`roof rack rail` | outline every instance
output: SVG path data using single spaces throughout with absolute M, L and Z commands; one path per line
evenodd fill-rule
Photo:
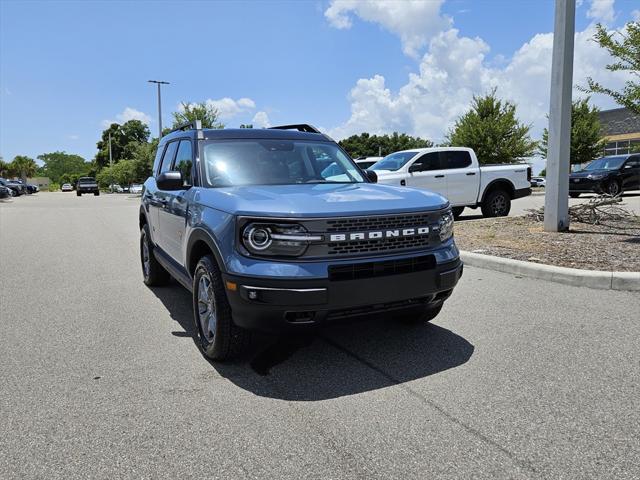
M 178 131 L 189 130 L 198 130 L 198 139 L 203 139 L 204 137 L 202 131 L 202 124 L 201 120 L 193 120 L 195 121 L 186 122 L 179 125 L 172 129 L 168 132 L 171 133 Z
M 322 133 L 318 129 L 311 125 L 307 124 L 293 124 L 289 125 L 284 125 L 269 127 L 270 129 L 289 130 L 297 130 L 301 132 L 314 133 Z

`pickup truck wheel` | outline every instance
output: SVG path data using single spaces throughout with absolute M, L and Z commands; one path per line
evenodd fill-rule
M 465 207 L 453 207 L 452 210 L 452 214 L 453 212 L 454 219 L 458 219 L 461 215 L 463 212 Z
M 153 246 L 151 242 L 148 225 L 144 224 L 141 230 L 140 244 L 141 264 L 142 264 L 143 278 L 144 283 L 148 286 L 159 286 L 166 285 L 170 279 L 170 274 L 160 264 L 155 257 L 153 251 Z
M 196 341 L 203 354 L 212 360 L 224 360 L 238 356 L 245 348 L 250 340 L 250 333 L 246 330 L 236 326 L 232 319 L 231 310 L 224 287 L 223 280 L 218 267 L 212 256 L 206 255 L 200 259 L 196 267 L 193 278 L 193 302 L 194 318 L 197 335 Z
M 413 324 L 430 322 L 431 320 L 435 319 L 440 312 L 443 306 L 442 302 L 440 305 L 434 307 L 430 306 L 424 307 L 423 311 L 415 311 L 411 314 L 401 314 L 400 319 L 404 322 Z
M 77 196 L 81 196 L 81 193 L 79 192 L 77 192 Z
M 578 198 L 580 195 L 580 193 L 569 193 L 569 196 L 572 198 Z
M 94 196 L 99 196 L 99 192 L 94 192 Z
M 484 217 L 496 217 L 507 216 L 509 213 L 511 205 L 511 199 L 509 193 L 501 189 L 495 189 L 487 194 L 481 206 L 481 210 Z

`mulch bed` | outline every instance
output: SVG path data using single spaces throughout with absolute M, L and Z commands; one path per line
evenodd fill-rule
M 477 220 L 457 221 L 455 225 L 455 240 L 461 250 L 490 255 L 545 264 L 574 268 L 591 270 L 640 272 L 640 217 L 610 222 L 605 225 L 594 225 L 573 222 L 570 226 L 570 231 L 562 233 L 544 232 L 542 222 L 526 217 L 503 217 Z

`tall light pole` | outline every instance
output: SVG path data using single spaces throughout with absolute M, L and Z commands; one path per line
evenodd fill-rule
M 113 193 L 113 172 L 112 168 L 113 166 L 112 149 L 111 132 L 109 132 L 108 141 L 109 147 L 109 151 L 110 171 L 111 184 L 110 187 L 111 193 Z
M 164 84 L 169 84 L 169 82 L 156 80 L 148 80 L 149 83 L 153 83 L 157 84 L 158 107 L 158 113 L 159 135 L 159 140 L 162 136 L 162 123 L 161 100 L 161 85 Z
M 556 0 L 555 9 L 554 35 L 552 60 L 549 125 L 549 142 L 547 154 L 544 220 L 544 230 L 550 232 L 566 231 L 569 227 L 568 204 L 571 128 L 572 86 L 574 46 L 575 16 L 575 0 Z

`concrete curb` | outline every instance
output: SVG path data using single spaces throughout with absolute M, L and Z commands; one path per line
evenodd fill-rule
M 640 291 L 640 272 L 620 272 L 594 271 L 553 266 L 469 252 L 461 251 L 459 255 L 466 265 L 519 275 L 576 286 L 597 289 L 631 291 Z

